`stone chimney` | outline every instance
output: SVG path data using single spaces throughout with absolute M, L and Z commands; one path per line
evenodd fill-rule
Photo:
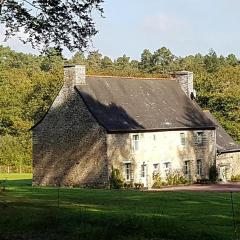
M 175 73 L 174 76 L 175 77 L 177 81 L 180 85 L 182 89 L 188 97 L 192 99 L 196 98 L 196 93 L 193 87 L 193 73 L 188 71 L 179 71 Z
M 69 87 L 71 88 L 75 86 L 75 85 L 79 85 L 86 84 L 85 79 L 85 66 L 83 65 L 65 65 L 64 68 L 64 83 L 65 87 Z

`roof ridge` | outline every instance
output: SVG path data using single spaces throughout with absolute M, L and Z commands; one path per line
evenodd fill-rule
M 119 76 L 103 75 L 95 75 L 87 74 L 86 77 L 92 77 L 107 78 L 116 78 L 129 79 L 148 80 L 177 80 L 174 78 L 167 78 L 161 77 L 163 78 L 158 77 L 160 78 L 154 77 L 156 78 L 150 77 L 131 77 Z

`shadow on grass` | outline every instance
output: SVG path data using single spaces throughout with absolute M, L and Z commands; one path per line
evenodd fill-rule
M 5 184 L 6 188 L 9 187 L 27 187 L 32 186 L 32 180 L 30 179 L 26 179 L 14 180 L 10 180 L 6 179 L 4 180 L 0 180 L 3 183 L 1 184 Z

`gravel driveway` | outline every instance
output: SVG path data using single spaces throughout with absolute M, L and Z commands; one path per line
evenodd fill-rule
M 152 189 L 149 191 L 190 191 L 209 192 L 240 192 L 240 183 L 224 183 L 219 184 L 197 184 L 181 186 L 165 187 L 163 187 L 159 189 Z

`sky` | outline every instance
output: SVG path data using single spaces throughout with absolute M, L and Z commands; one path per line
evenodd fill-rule
M 177 56 L 184 56 L 199 53 L 206 54 L 212 47 L 219 55 L 221 54 L 225 56 L 232 53 L 240 57 L 240 33 L 239 29 L 240 17 L 240 0 L 105 0 L 103 5 L 104 11 L 104 18 L 95 15 L 96 26 L 99 32 L 93 39 L 90 50 L 99 50 L 99 52 L 114 59 L 125 54 L 133 59 L 140 59 L 141 52 L 145 49 L 149 49 L 153 52 L 158 49 L 164 46 L 168 48 Z M 30 45 L 24 45 L 15 39 L 12 39 L 4 44 L 18 51 L 37 53 L 36 50 L 31 49 Z M 0 44 L 3 44 L 3 26 L 0 26 Z M 69 57 L 72 54 L 65 50 L 65 56 Z

